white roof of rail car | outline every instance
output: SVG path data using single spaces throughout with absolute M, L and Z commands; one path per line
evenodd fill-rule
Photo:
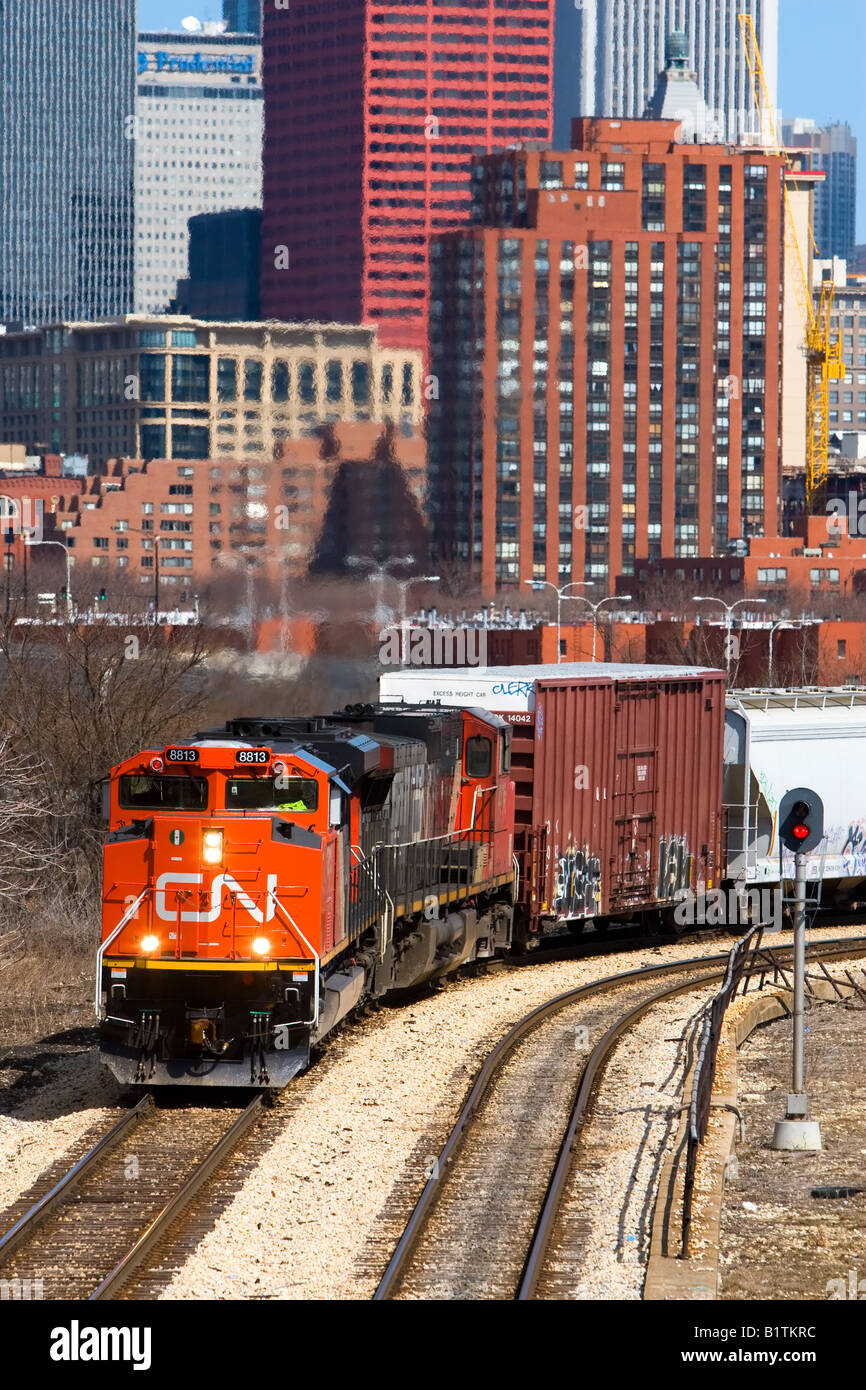
M 535 683 L 539 680 L 585 681 L 602 678 L 617 680 L 673 679 L 706 675 L 721 676 L 723 672 L 715 668 L 634 663 L 564 662 L 559 664 L 483 667 L 400 669 L 384 673 L 380 678 L 380 700 L 384 703 L 408 702 L 471 705 L 502 712 L 533 711 L 535 706 Z
M 779 743 L 838 738 L 866 739 L 866 689 L 830 687 L 820 689 L 731 691 L 727 698 L 727 710 L 741 714 L 749 725 L 750 743 L 769 742 Z

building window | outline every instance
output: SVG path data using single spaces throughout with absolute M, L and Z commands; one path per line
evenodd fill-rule
M 172 431 L 172 455 L 176 458 L 206 459 L 210 457 L 210 432 L 207 427 L 175 424 Z
M 166 457 L 166 430 L 164 425 L 142 425 L 140 429 L 140 448 L 142 457 L 146 460 Z
M 406 362 L 403 367 L 402 384 L 402 404 L 405 406 L 411 405 L 413 401 L 413 375 L 411 362 Z
M 289 367 L 287 361 L 277 360 L 272 364 L 272 373 L 271 392 L 273 402 L 284 403 L 288 400 L 289 392 Z
M 235 360 L 230 358 L 219 358 L 217 366 L 217 393 L 219 401 L 235 401 L 237 397 L 237 364 Z
M 210 360 L 207 355 L 177 355 L 172 358 L 172 401 L 177 402 L 198 402 L 206 405 L 209 399 L 209 368 Z
M 369 402 L 369 369 L 366 361 L 354 361 L 351 368 L 351 379 L 353 404 L 357 407 L 365 407 Z
M 149 354 L 141 357 L 139 367 L 141 401 L 164 401 L 166 397 L 165 376 L 165 368 L 166 358 L 164 354 Z
M 326 400 L 333 403 L 338 403 L 342 400 L 343 386 L 343 364 L 338 360 L 332 360 L 327 363 L 326 372 Z
M 539 189 L 561 188 L 563 184 L 563 165 L 562 161 L 541 160 L 540 166 Z
M 260 402 L 262 397 L 263 365 L 261 361 L 254 359 L 246 359 L 244 365 L 244 400 Z
M 847 654 L 847 642 L 844 638 L 837 640 L 837 659 L 844 659 Z
M 298 373 L 298 387 L 301 403 L 305 405 L 314 405 L 316 400 L 315 385 L 314 364 L 308 361 L 304 361 L 299 364 Z

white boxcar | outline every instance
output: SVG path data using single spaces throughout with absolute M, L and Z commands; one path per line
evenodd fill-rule
M 780 844 L 778 838 L 778 807 L 785 792 L 798 786 L 811 787 L 824 802 L 824 841 L 808 858 L 808 877 L 824 881 L 823 898 L 841 903 L 860 897 L 860 887 L 866 876 L 866 691 L 838 688 L 810 690 L 730 692 L 727 698 L 724 760 L 723 807 L 728 878 L 743 886 L 780 881 Z M 793 854 L 783 850 L 782 872 L 785 879 L 794 876 Z

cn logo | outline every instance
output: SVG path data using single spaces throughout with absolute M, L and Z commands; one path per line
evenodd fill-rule
M 205 912 L 181 909 L 180 922 L 212 923 L 217 920 L 222 910 L 222 897 L 224 888 L 236 895 L 238 904 L 248 913 L 254 922 L 260 924 L 273 918 L 275 909 L 274 896 L 277 880 L 277 874 L 267 875 L 267 893 L 264 910 L 256 906 L 255 902 L 228 873 L 220 873 L 213 878 L 210 887 L 210 908 Z M 179 889 L 190 886 L 202 887 L 203 883 L 203 873 L 176 873 L 166 872 L 158 878 L 155 887 L 155 910 L 157 917 L 164 921 L 175 923 L 178 919 L 176 894 Z

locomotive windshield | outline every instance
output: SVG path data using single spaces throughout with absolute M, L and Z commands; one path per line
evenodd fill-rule
M 160 776 L 148 774 L 126 774 L 119 778 L 119 804 L 122 809 L 199 811 L 208 808 L 208 784 L 205 778 L 182 776 Z
M 225 809 L 236 810 L 272 810 L 306 812 L 316 811 L 318 805 L 318 785 L 315 779 L 296 777 L 271 779 L 244 777 L 227 779 Z

